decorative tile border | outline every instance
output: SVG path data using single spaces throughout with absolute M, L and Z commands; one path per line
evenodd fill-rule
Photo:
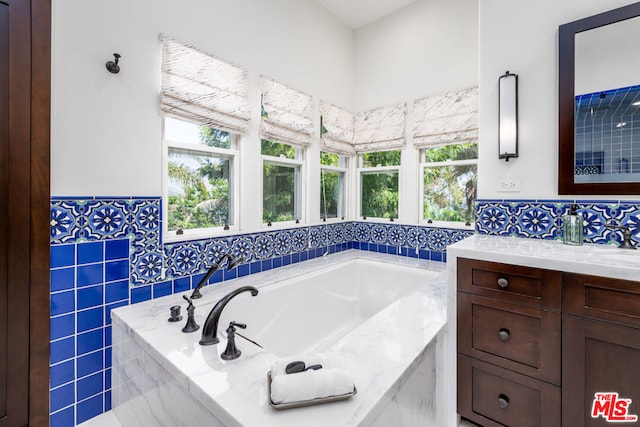
M 243 257 L 246 263 L 253 263 L 276 259 L 282 257 L 339 245 L 347 245 L 350 241 L 346 239 L 352 234 L 347 231 L 352 227 L 351 223 L 342 223 L 338 224 L 304 227 L 247 234 L 239 234 L 233 236 L 184 242 L 168 243 L 163 246 L 168 278 L 173 278 L 203 273 L 223 254 L 228 253 Z
M 640 201 L 602 200 L 595 201 L 587 200 L 477 200 L 475 206 L 475 228 L 477 233 L 483 234 L 557 240 L 562 239 L 562 216 L 569 214 L 569 205 L 575 202 L 578 206 L 578 212 L 583 215 L 584 223 L 584 238 L 586 243 L 613 244 L 622 240 L 622 234 L 619 230 L 615 230 L 605 227 L 606 224 L 627 225 L 634 231 L 632 239 L 636 242 L 640 242 Z
M 136 285 L 150 284 L 161 280 L 163 256 L 161 240 L 161 201 L 160 197 L 150 198 L 102 198 L 96 197 L 70 198 L 52 197 L 50 213 L 50 237 L 52 245 L 90 241 L 102 241 L 114 239 L 127 238 L 132 242 L 130 255 L 131 275 L 131 284 Z
M 376 251 L 441 260 L 445 259 L 446 246 L 471 234 L 470 230 L 458 230 L 429 227 L 360 222 L 345 222 L 229 236 L 225 237 L 163 244 L 161 240 L 161 198 L 100 198 L 96 197 L 74 198 L 57 197 L 51 200 L 51 244 L 55 245 L 126 238 L 130 239 L 130 282 L 132 286 L 150 285 L 162 281 L 204 273 L 222 254 L 229 253 L 243 256 L 246 263 L 265 262 L 281 265 L 287 261 L 286 256 L 294 256 L 298 259 L 307 259 L 314 256 L 317 249 L 354 247 Z M 411 248 L 416 249 L 414 254 L 409 253 Z
M 431 259 L 430 254 L 435 253 L 438 260 L 443 260 L 446 246 L 472 234 L 472 230 L 462 230 L 417 226 L 359 222 L 341 223 L 237 235 L 230 237 L 164 244 L 164 251 L 168 279 L 204 273 L 215 260 L 225 253 L 232 253 L 237 256 L 241 256 L 250 264 L 276 259 L 290 255 L 300 255 L 320 249 L 339 247 L 346 247 L 410 256 L 410 249 L 417 249 L 416 256 Z

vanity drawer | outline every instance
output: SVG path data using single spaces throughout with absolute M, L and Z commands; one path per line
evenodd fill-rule
M 462 379 L 458 384 L 458 411 L 460 415 L 484 426 L 548 427 L 561 426 L 561 392 L 559 387 L 459 354 L 458 359 L 458 378 Z
M 640 327 L 640 282 L 569 273 L 563 273 L 563 312 L 574 315 L 613 322 L 635 327 Z
M 554 310 L 560 310 L 561 286 L 561 272 L 499 263 L 458 258 L 457 269 L 457 290 L 461 291 L 496 298 L 506 301 L 540 307 L 544 307 Z
M 561 376 L 560 366 L 561 350 L 561 315 L 557 313 L 509 303 L 489 298 L 459 292 L 457 304 L 458 320 L 458 352 L 549 382 L 559 385 Z

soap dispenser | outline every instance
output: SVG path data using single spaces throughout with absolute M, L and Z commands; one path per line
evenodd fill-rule
M 563 243 L 569 245 L 574 245 L 576 246 L 583 245 L 583 220 L 582 215 L 577 212 L 577 204 L 571 204 L 569 214 L 562 217 L 563 235 Z

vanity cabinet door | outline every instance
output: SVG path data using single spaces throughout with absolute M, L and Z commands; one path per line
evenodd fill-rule
M 562 367 L 562 418 L 564 426 L 602 426 L 615 424 L 632 425 L 640 425 L 640 329 L 601 321 L 582 318 L 564 314 L 562 321 L 563 333 L 562 344 L 563 348 Z M 596 393 L 609 393 L 601 396 L 595 404 Z

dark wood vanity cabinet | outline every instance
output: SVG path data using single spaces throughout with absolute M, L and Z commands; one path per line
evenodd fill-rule
M 561 274 L 558 272 L 497 263 L 458 258 L 457 288 L 458 411 L 463 417 L 485 426 L 560 426 L 561 336 Z
M 583 275 L 565 273 L 563 277 L 562 400 L 562 418 L 564 426 L 602 426 L 614 424 L 640 425 L 640 283 L 636 282 Z M 597 398 L 596 393 L 616 393 Z M 635 416 L 636 422 L 630 422 Z
M 637 421 L 640 426 L 640 282 L 627 281 L 468 259 L 457 258 L 457 285 L 458 411 L 461 416 L 484 426 L 598 426 L 620 421 L 623 406 L 627 406 L 626 416 L 639 416 Z M 595 393 L 617 393 L 618 402 L 610 402 L 613 394 L 603 395 L 596 405 L 596 418 L 592 417 Z

